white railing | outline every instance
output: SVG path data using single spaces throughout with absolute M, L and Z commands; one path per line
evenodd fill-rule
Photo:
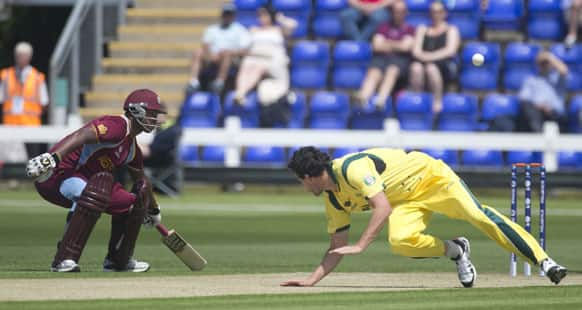
M 557 156 L 560 151 L 582 151 L 582 135 L 574 134 L 560 134 L 556 123 L 546 122 L 542 133 L 507 133 L 420 131 L 402 131 L 397 120 L 386 119 L 383 130 L 322 130 L 300 129 L 255 129 L 241 128 L 240 120 L 235 117 L 230 117 L 225 120 L 225 128 L 199 129 L 185 129 L 180 143 L 190 145 L 220 145 L 226 147 L 225 167 L 240 167 L 241 149 L 246 146 L 258 146 L 262 145 L 288 147 L 307 145 L 331 147 L 374 147 L 378 146 L 411 149 L 433 148 L 466 150 L 479 149 L 501 150 L 505 151 L 514 150 L 540 151 L 544 153 L 543 160 L 547 170 L 552 173 L 558 169 Z M 0 141 L 54 143 L 77 128 L 58 126 L 48 126 L 35 128 L 0 126 Z M 152 139 L 151 135 L 140 135 L 140 142 L 146 143 Z

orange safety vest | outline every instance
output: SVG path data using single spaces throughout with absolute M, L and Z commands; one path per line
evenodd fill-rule
M 7 97 L 3 104 L 3 124 L 7 125 L 32 126 L 41 126 L 42 106 L 40 100 L 40 88 L 43 84 L 45 80 L 44 74 L 40 73 L 34 68 L 31 69 L 23 84 L 16 76 L 16 71 L 14 67 L 10 67 L 1 71 L 0 75 L 2 83 L 5 83 L 5 88 Z

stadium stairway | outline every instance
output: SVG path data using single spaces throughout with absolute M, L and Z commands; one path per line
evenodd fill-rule
M 86 119 L 109 113 L 118 114 L 121 105 L 128 93 L 137 88 L 151 88 L 157 91 L 162 99 L 168 106 L 169 114 L 176 115 L 183 100 L 183 90 L 189 78 L 192 51 L 198 46 L 205 28 L 218 20 L 221 6 L 229 0 L 135 0 L 135 8 L 127 8 L 126 23 L 118 27 L 118 40 L 108 43 L 108 56 L 102 60 L 102 73 L 94 76 L 91 90 L 85 94 L 85 107 L 81 109 L 81 115 Z

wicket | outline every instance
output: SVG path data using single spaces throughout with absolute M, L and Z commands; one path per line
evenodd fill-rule
M 510 217 L 513 222 L 517 222 L 518 214 L 518 173 L 523 170 L 524 174 L 524 187 L 525 191 L 524 196 L 524 227 L 527 232 L 531 233 L 531 224 L 532 220 L 531 215 L 532 203 L 531 199 L 532 181 L 533 181 L 532 174 L 536 169 L 539 173 L 540 190 L 539 194 L 539 242 L 542 248 L 545 249 L 546 243 L 545 237 L 546 229 L 546 172 L 544 164 L 539 163 L 517 163 L 512 165 L 511 174 L 511 206 Z M 517 276 L 517 258 L 516 254 L 512 253 L 510 259 L 510 276 L 514 277 Z M 525 261 L 524 266 L 524 276 L 531 276 L 531 265 Z M 539 275 L 544 276 L 543 270 Z

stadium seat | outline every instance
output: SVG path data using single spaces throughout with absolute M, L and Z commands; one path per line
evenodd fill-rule
M 527 31 L 529 39 L 548 40 L 556 41 L 562 39 L 564 32 L 564 25 L 563 21 L 564 17 L 564 13 L 561 6 L 561 0 L 528 0 L 528 20 Z
M 459 164 L 458 157 L 458 152 L 455 150 L 433 149 L 424 149 L 423 152 L 427 154 L 436 159 L 439 159 L 451 166 L 456 166 Z
M 310 14 L 312 9 L 311 0 L 272 0 L 272 5 L 275 10 L 283 13 L 287 16 L 294 19 L 298 22 L 298 26 L 295 30 L 292 35 L 293 38 L 302 38 L 307 36 L 308 32 L 308 27 Z
M 475 40 L 479 38 L 480 18 L 479 0 L 457 0 L 455 1 L 445 1 L 448 12 L 448 22 L 454 25 L 458 28 L 463 40 Z
M 517 97 L 512 95 L 498 94 L 488 94 L 483 100 L 482 107 L 482 112 L 481 119 L 488 121 L 493 120 L 496 116 L 506 115 L 517 116 L 519 112 L 519 102 Z
M 560 169 L 567 168 L 565 169 L 582 168 L 581 164 L 580 166 L 581 161 L 580 160 L 582 156 L 582 153 L 574 152 L 559 152 L 558 155 L 558 165 Z
M 406 18 L 406 22 L 414 26 L 423 25 L 429 25 L 431 22 L 429 12 L 430 8 L 431 0 L 405 0 L 408 8 L 408 14 Z
M 204 127 L 215 127 L 218 125 L 218 121 L 220 114 L 220 100 L 218 96 L 214 94 L 203 92 L 196 92 L 186 99 L 181 108 L 181 124 L 183 128 Z
M 364 106 L 357 104 L 353 106 L 352 111 L 351 128 L 356 129 L 374 129 L 379 130 L 383 128 L 384 120 L 392 115 L 392 103 L 390 97 L 389 97 L 384 106 L 383 110 L 378 110 L 374 103 L 376 99 L 376 96 L 373 96 Z
M 339 148 L 335 148 L 333 154 L 332 158 L 337 158 L 342 157 L 346 155 L 351 153 L 355 153 L 359 152 L 359 148 L 355 147 L 343 147 Z
M 315 6 L 315 16 L 312 25 L 312 29 L 315 37 L 329 39 L 339 39 L 343 34 L 343 29 L 339 15 L 340 11 L 347 7 L 347 0 L 317 0 Z
M 224 114 L 225 118 L 229 116 L 238 116 L 241 121 L 241 126 L 245 128 L 255 128 L 259 126 L 259 105 L 257 99 L 256 93 L 252 93 L 247 95 L 245 104 L 242 106 L 235 104 L 233 99 L 234 97 L 234 92 L 230 92 L 227 96 L 224 102 Z
M 507 160 L 508 164 L 519 163 L 526 163 L 541 162 L 542 157 L 540 152 L 536 152 L 526 151 L 509 151 L 507 154 Z
M 214 146 L 210 145 L 212 146 L 204 146 L 202 149 L 200 159 L 205 162 L 219 163 L 223 163 L 224 161 L 225 151 L 224 147 L 220 146 Z
M 256 11 L 258 8 L 267 4 L 268 0 L 234 0 L 234 4 L 238 10 L 236 15 L 237 21 L 246 27 L 254 26 L 258 24 L 257 15 Z
M 295 91 L 295 101 L 291 105 L 291 117 L 289 123 L 287 127 L 290 128 L 304 128 L 305 121 L 307 114 L 307 106 L 305 96 L 305 94 L 301 92 Z
M 291 84 L 293 88 L 310 89 L 316 89 L 325 88 L 327 80 L 327 75 L 330 56 L 329 45 L 327 42 L 301 41 L 294 45 L 291 55 Z
M 571 100 L 569 105 L 568 122 L 568 126 L 569 132 L 574 133 L 582 133 L 582 95 L 575 95 Z
M 493 90 L 497 89 L 498 79 L 500 64 L 500 47 L 498 43 L 482 42 L 473 42 L 465 45 L 462 52 L 462 69 L 459 80 L 462 90 L 476 91 Z M 472 61 L 472 56 L 477 53 L 483 54 L 485 61 L 481 66 L 475 66 Z
M 524 0 L 490 0 L 482 18 L 483 25 L 486 29 L 497 30 L 509 30 L 516 31 L 520 28 L 524 11 Z
M 247 148 L 244 154 L 243 158 L 243 162 L 247 163 L 262 164 L 279 165 L 283 165 L 286 159 L 285 154 L 284 148 L 280 147 L 260 146 L 253 146 Z
M 367 69 L 367 65 L 372 53 L 370 45 L 366 42 L 346 41 L 340 41 L 335 45 L 334 54 L 333 86 L 337 89 L 355 89 L 359 88 L 365 76 Z
M 567 77 L 567 90 L 572 91 L 582 91 L 582 45 L 576 45 L 570 48 L 565 47 L 563 44 L 555 44 L 551 46 L 550 51 L 559 58 L 567 64 L 570 72 Z
M 447 93 L 443 98 L 443 108 L 438 120 L 438 129 L 445 131 L 473 131 L 477 129 L 478 108 L 477 97 L 473 95 L 465 94 Z
M 431 95 L 427 93 L 418 93 L 405 91 L 399 95 L 396 101 L 396 115 L 400 123 L 400 127 L 404 130 L 431 130 L 433 124 L 432 101 Z
M 504 58 L 504 69 L 503 78 L 504 88 L 507 90 L 518 90 L 521 86 L 524 80 L 529 76 L 536 74 L 536 67 L 535 60 L 541 48 L 539 45 L 517 42 L 511 42 L 506 48 Z
M 198 146 L 196 145 L 182 145 L 184 146 L 180 146 L 179 155 L 180 153 L 180 158 L 181 162 L 191 165 L 198 161 L 199 161 L 199 157 Z
M 343 129 L 347 128 L 350 111 L 348 96 L 344 93 L 336 92 L 319 91 L 314 94 L 311 99 L 310 114 L 309 127 L 317 129 Z
M 487 167 L 499 167 L 504 165 L 503 157 L 501 151 L 489 150 L 467 150 L 462 152 L 462 163 L 464 166 Z

